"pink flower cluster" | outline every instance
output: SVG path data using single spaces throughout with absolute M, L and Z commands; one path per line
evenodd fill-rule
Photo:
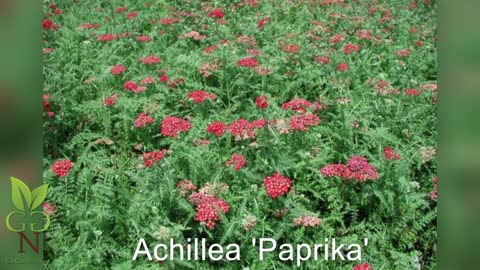
M 168 137 L 177 138 L 180 132 L 186 132 L 191 129 L 191 125 L 189 121 L 176 117 L 171 116 L 164 119 L 161 124 L 161 134 L 164 136 Z
M 186 179 L 182 180 L 176 186 L 179 191 L 180 195 L 183 197 L 185 197 L 189 192 L 194 191 L 197 189 L 197 185 L 196 187 L 190 180 Z
M 352 270 L 373 270 L 372 266 L 369 264 L 365 262 L 363 263 L 362 263 L 358 265 L 354 266 Z
M 266 120 L 262 119 L 256 120 L 252 122 L 248 122 L 250 121 L 240 118 L 239 119 L 230 124 L 228 128 L 231 134 L 237 139 L 242 139 L 255 138 L 256 134 L 255 130 L 264 127 L 266 124 Z
M 201 103 L 207 100 L 214 100 L 218 97 L 215 94 L 203 91 L 204 90 L 195 90 L 197 91 L 193 91 L 188 94 L 188 98 L 196 103 Z
M 237 171 L 241 169 L 246 165 L 247 161 L 245 157 L 243 155 L 239 154 L 233 154 L 230 160 L 228 160 L 227 164 L 230 165 L 234 165 L 234 170 Z
M 278 197 L 283 195 L 288 192 L 291 186 L 292 182 L 289 178 L 284 176 L 277 172 L 278 173 L 275 173 L 271 176 L 266 177 L 264 180 L 264 185 L 268 196 L 274 199 Z
M 134 126 L 137 128 L 139 128 L 147 126 L 148 124 L 152 124 L 154 123 L 154 119 L 147 114 L 145 113 L 140 113 L 135 121 Z
M 217 136 L 218 137 L 222 136 L 224 134 L 227 127 L 227 126 L 225 123 L 221 122 L 214 122 L 210 124 L 209 124 L 207 128 L 207 132 L 211 133 Z
M 319 124 L 320 123 L 320 119 L 317 115 L 311 114 L 301 114 L 299 115 L 295 115 L 291 117 L 290 122 L 290 127 L 294 130 L 303 131 L 307 131 L 309 126 L 315 126 Z
M 165 157 L 167 150 L 165 149 L 161 149 L 163 150 L 159 150 L 146 153 L 143 154 L 142 157 L 144 161 L 144 165 L 146 169 L 147 168 L 151 167 L 156 163 L 163 159 Z
M 332 177 L 337 176 L 342 178 L 346 180 L 355 180 L 359 182 L 370 180 L 377 180 L 379 177 L 377 170 L 373 165 L 369 164 L 366 158 L 361 156 L 353 156 L 348 162 L 347 164 L 329 164 L 322 168 L 321 167 L 320 173 L 327 177 Z
M 206 226 L 208 229 L 212 229 L 216 226 L 216 222 L 220 220 L 220 213 L 225 214 L 229 212 L 230 208 L 229 204 L 225 201 L 221 199 L 214 196 L 199 192 L 195 192 L 189 196 L 189 200 L 192 204 L 196 205 L 196 212 L 195 220 Z
M 57 176 L 62 177 L 66 177 L 69 173 L 71 169 L 74 165 L 71 161 L 67 159 L 62 159 L 64 160 L 59 160 L 53 163 L 51 167 L 51 169 Z
M 400 159 L 400 155 L 394 150 L 390 147 L 386 147 L 383 149 L 383 153 L 386 160 L 398 160 Z
M 321 219 L 316 217 L 305 215 L 293 219 L 293 224 L 296 226 L 311 227 L 315 227 L 320 225 L 321 223 Z
M 238 61 L 237 60 L 237 65 L 241 67 L 245 67 L 252 68 L 257 67 L 259 64 L 257 59 L 253 58 L 245 58 Z

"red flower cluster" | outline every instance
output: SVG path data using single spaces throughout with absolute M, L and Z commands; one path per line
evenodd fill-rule
M 266 120 L 262 119 L 251 122 L 242 118 L 240 118 L 234 122 L 230 124 L 228 128 L 231 134 L 238 139 L 242 139 L 255 138 L 256 136 L 255 129 L 261 128 L 266 124 Z
M 377 180 L 379 177 L 379 175 L 376 168 L 370 164 L 368 162 L 366 158 L 361 156 L 353 156 L 348 162 L 347 164 L 329 164 L 322 168 L 320 171 L 321 174 L 327 177 L 331 177 L 336 176 L 340 177 L 346 180 L 355 180 L 359 182 L 370 180 Z
M 212 10 L 208 13 L 208 17 L 220 19 L 222 19 L 225 15 L 222 9 L 220 8 Z
M 47 113 L 48 117 L 53 117 L 55 114 L 55 112 L 51 111 L 51 104 L 49 100 L 50 99 L 50 95 L 43 95 L 43 111 Z
M 50 216 L 54 215 L 57 211 L 57 207 L 54 204 L 46 202 L 43 202 L 42 206 L 43 208 L 43 212 L 49 216 Z
M 359 47 L 357 45 L 350 43 L 349 43 L 344 46 L 343 50 L 345 54 L 349 55 L 354 52 L 358 52 L 359 51 Z
M 127 69 L 122 65 L 118 65 L 120 64 L 113 66 L 110 71 L 112 75 L 119 75 L 125 71 Z
M 365 262 L 363 263 L 362 263 L 358 265 L 354 266 L 352 270 L 373 270 L 372 266 L 369 264 Z
M 139 128 L 147 126 L 148 124 L 152 124 L 154 123 L 154 119 L 147 114 L 145 113 L 140 113 L 135 121 L 134 126 L 137 128 Z
M 51 167 L 51 169 L 56 175 L 60 177 L 64 177 L 68 175 L 71 169 L 74 165 L 71 161 L 67 159 L 62 159 L 64 160 L 59 160 L 53 163 Z
M 259 64 L 257 59 L 253 58 L 246 58 L 239 60 L 237 63 L 238 66 L 252 68 L 257 67 Z
M 347 71 L 349 68 L 348 64 L 344 62 L 340 63 L 337 69 L 338 69 L 338 71 L 344 72 L 342 71 Z
M 204 90 L 195 90 L 197 91 L 193 91 L 188 94 L 188 98 L 196 103 L 201 103 L 207 100 L 215 100 L 217 96 L 215 94 L 203 91 Z
M 102 41 L 100 42 L 107 41 L 113 41 L 116 37 L 115 35 L 111 34 L 104 34 L 100 36 L 97 39 L 97 41 Z
M 265 96 L 258 96 L 255 101 L 255 102 L 257 106 L 258 107 L 262 109 L 266 109 L 268 106 L 268 98 Z
M 103 105 L 111 107 L 113 107 L 117 100 L 119 96 L 118 94 L 112 94 L 111 96 L 106 98 L 104 101 Z
M 386 147 L 383 149 L 383 153 L 384 155 L 386 160 L 398 160 L 400 159 L 400 155 L 394 150 L 390 147 Z
M 330 60 L 328 56 L 324 56 L 320 55 L 319 56 L 315 56 L 315 61 L 319 63 L 325 64 L 329 64 L 330 62 Z
M 168 137 L 177 138 L 179 133 L 182 132 L 186 132 L 192 128 L 191 123 L 186 120 L 179 118 L 170 116 L 170 117 L 165 118 L 162 122 L 161 127 L 161 134 L 164 136 Z
M 269 176 L 264 179 L 264 185 L 267 193 L 273 200 L 277 197 L 281 196 L 288 192 L 292 183 L 292 182 L 289 177 L 285 177 L 279 173 L 275 173 L 271 176 Z
M 260 28 L 262 28 L 269 20 L 269 18 L 264 18 L 260 20 L 259 21 L 257 27 Z
M 312 103 L 309 101 L 303 98 L 295 98 L 290 101 L 282 104 L 282 109 L 288 110 L 292 110 L 296 112 L 300 112 L 305 113 L 307 108 L 312 106 Z
M 208 55 L 209 54 L 213 52 L 218 49 L 218 46 L 217 45 L 214 45 L 210 46 L 204 49 L 204 53 Z
M 152 41 L 152 38 L 148 36 L 142 35 L 138 37 L 137 36 L 137 41 L 142 42 L 148 42 Z
M 81 28 L 85 30 L 92 29 L 97 29 L 101 26 L 98 24 L 86 23 L 82 25 Z
M 177 184 L 177 189 L 179 189 L 179 192 L 182 197 L 185 197 L 187 193 L 191 191 L 195 191 L 197 188 L 190 180 L 186 179 L 182 180 Z
M 165 149 L 161 149 L 163 150 L 159 150 L 146 153 L 142 154 L 142 157 L 144 161 L 144 165 L 146 169 L 147 168 L 151 167 L 156 163 L 163 159 L 165 157 L 167 150 Z
M 287 52 L 294 54 L 297 54 L 299 52 L 300 48 L 300 46 L 298 45 L 294 45 L 288 44 L 284 46 L 283 45 L 282 51 Z
M 151 65 L 156 64 L 160 62 L 160 58 L 156 57 L 158 56 L 151 55 L 146 57 L 142 59 L 141 58 L 142 63 L 146 65 Z
M 207 128 L 207 132 L 215 134 L 218 137 L 222 136 L 224 134 L 227 127 L 227 126 L 225 123 L 221 122 L 212 122 Z
M 167 83 L 169 79 L 168 75 L 163 75 L 159 78 L 160 82 L 165 83 Z
M 230 165 L 234 164 L 234 170 L 237 171 L 241 169 L 246 165 L 247 161 L 245 157 L 243 155 L 239 154 L 233 154 L 230 160 L 228 160 L 227 164 Z
M 208 229 L 212 229 L 216 226 L 216 222 L 220 220 L 219 214 L 220 212 L 224 214 L 229 213 L 230 207 L 227 202 L 221 199 L 214 196 L 202 193 L 194 193 L 189 196 L 189 200 L 192 204 L 196 205 L 196 209 L 197 213 L 194 219 L 207 227 Z
M 320 119 L 317 115 L 311 114 L 302 114 L 298 115 L 295 115 L 290 118 L 290 126 L 293 130 L 306 131 L 308 130 L 308 126 L 315 126 L 319 124 L 320 120 Z
M 407 96 L 417 96 L 421 94 L 421 92 L 416 89 L 410 88 L 412 89 L 407 89 L 405 93 L 406 93 Z
M 141 87 L 137 85 L 138 84 L 133 81 L 128 81 L 124 83 L 124 89 L 130 91 L 135 92 L 133 93 L 137 94 L 146 90 L 146 87 Z

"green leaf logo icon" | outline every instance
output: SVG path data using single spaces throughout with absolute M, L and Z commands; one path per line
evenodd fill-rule
M 32 211 L 41 205 L 45 199 L 47 195 L 48 189 L 48 184 L 45 184 L 41 186 L 32 191 L 31 195 L 32 199 L 30 210 Z
M 47 195 L 48 189 L 48 184 L 45 184 L 37 188 L 31 192 L 28 186 L 20 180 L 11 176 L 12 194 L 12 201 L 15 207 L 20 211 L 25 212 L 28 210 L 32 211 L 41 205 L 45 199 Z

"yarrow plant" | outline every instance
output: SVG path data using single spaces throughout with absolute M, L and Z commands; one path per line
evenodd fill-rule
M 438 1 L 346 1 L 336 0 L 302 1 L 217 0 L 213 1 L 50 1 L 43 1 L 44 15 L 38 23 L 43 31 L 43 180 L 50 186 L 43 212 L 52 215 L 52 225 L 44 234 L 44 265 L 48 269 L 151 269 L 160 265 L 174 269 L 355 269 L 436 269 L 438 179 L 437 174 L 437 115 L 438 111 L 437 62 L 438 29 L 435 18 Z M 261 236 L 285 243 L 325 244 L 325 238 L 338 238 L 347 246 L 368 237 L 370 241 L 358 260 L 324 259 L 302 261 L 298 268 L 294 260 L 279 260 L 277 250 L 260 260 L 257 248 L 251 248 L 252 240 Z M 183 245 L 205 238 L 207 245 L 235 243 L 241 247 L 240 260 L 228 261 L 224 255 L 222 260 L 159 260 L 143 255 L 132 261 L 132 252 L 143 237 L 150 248 L 170 241 Z

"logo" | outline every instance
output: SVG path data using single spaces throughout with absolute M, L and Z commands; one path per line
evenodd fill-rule
M 38 237 L 40 233 L 46 231 L 50 225 L 50 217 L 41 209 L 36 209 L 41 206 L 47 195 L 48 189 L 48 184 L 45 184 L 31 191 L 29 187 L 23 182 L 17 178 L 11 177 L 12 195 L 12 201 L 14 206 L 17 210 L 10 212 L 6 218 L 6 225 L 9 230 L 15 233 L 18 233 L 20 237 L 20 249 L 19 253 L 24 253 L 23 248 L 23 241 L 24 239 L 34 252 L 38 254 Z M 32 241 L 26 236 L 29 231 L 35 235 L 36 241 L 36 245 L 33 245 Z M 40 218 L 44 222 L 39 222 Z

